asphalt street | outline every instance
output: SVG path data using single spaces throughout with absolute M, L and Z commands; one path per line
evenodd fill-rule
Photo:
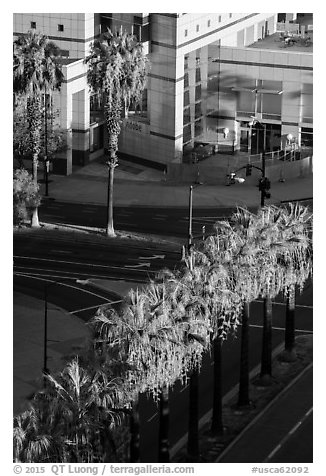
M 189 214 L 188 209 L 184 207 L 158 207 L 132 206 L 124 207 L 120 206 L 114 208 L 114 225 L 118 229 L 134 232 L 149 233 L 164 236 L 172 236 L 187 239 L 188 230 Z M 101 205 L 96 205 L 67 202 L 63 202 L 55 200 L 45 200 L 39 211 L 40 220 L 44 222 L 63 224 L 81 225 L 91 227 L 104 228 L 106 223 L 106 207 Z M 213 224 L 218 220 L 229 216 L 234 208 L 229 207 L 221 208 L 212 208 L 196 207 L 193 211 L 193 233 L 197 236 L 201 236 L 203 231 L 201 227 L 205 226 L 205 232 L 209 233 L 212 229 Z
M 313 370 L 311 365 L 303 375 L 291 383 L 288 389 L 281 394 L 266 410 L 254 424 L 246 429 L 243 434 L 226 452 L 224 456 L 218 460 L 222 463 L 238 463 L 272 462 L 287 463 L 313 463 L 313 454 L 312 413 L 313 397 L 312 393 L 313 375 Z

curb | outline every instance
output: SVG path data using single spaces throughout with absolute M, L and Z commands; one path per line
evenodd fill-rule
M 301 377 L 313 367 L 313 363 L 310 363 L 285 387 L 269 402 L 263 410 L 254 417 L 251 421 L 232 441 L 221 453 L 215 461 L 216 463 L 220 461 L 228 452 L 242 437 L 269 409 L 298 381 Z
M 188 433 L 181 437 L 175 445 L 171 448 L 170 453 L 171 457 L 175 456 L 177 453 L 179 451 L 185 446 L 187 441 Z M 240 384 L 237 384 L 223 396 L 222 402 L 223 406 L 225 404 L 236 395 Z M 212 416 L 212 408 L 207 413 L 202 416 L 199 421 L 199 430 L 207 423 L 208 423 Z M 272 359 L 275 359 L 278 354 L 283 350 L 284 346 L 284 341 L 273 350 L 272 355 Z M 259 363 L 250 371 L 249 376 L 250 380 L 256 376 L 259 372 L 261 363 Z
M 287 390 L 292 384 L 296 382 L 297 378 L 301 376 L 301 372 L 293 381 L 271 400 L 271 402 L 259 413 L 256 416 L 235 438 L 220 455 L 215 462 L 218 462 L 221 457 L 226 453 L 228 449 L 232 447 L 235 443 L 242 435 L 258 418 L 264 414 L 264 413 L 277 398 L 283 394 L 283 391 Z M 188 432 L 182 436 L 172 448 L 171 447 L 170 454 L 171 458 L 175 456 L 187 443 Z M 224 405 L 235 396 L 238 390 L 240 384 L 237 384 L 223 396 L 222 403 Z M 209 422 L 212 416 L 212 409 L 211 409 L 200 418 L 198 426 L 199 426 L 199 430 L 203 428 L 203 426 Z M 284 347 L 284 341 L 273 350 L 272 355 L 272 359 L 275 359 L 282 351 Z M 260 369 L 260 363 L 250 371 L 249 376 L 250 380 L 254 378 L 259 373 Z M 306 367 L 302 373 L 308 369 Z M 312 363 L 307 366 L 312 366 Z

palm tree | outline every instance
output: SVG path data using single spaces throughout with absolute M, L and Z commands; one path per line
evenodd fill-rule
M 209 320 L 203 314 L 203 304 L 201 298 L 191 293 L 192 289 L 189 285 L 189 277 L 185 269 L 175 272 L 164 270 L 156 276 L 156 282 L 152 282 L 147 290 L 151 305 L 151 313 L 155 312 L 157 324 L 156 334 L 159 339 L 154 343 L 159 360 L 155 363 L 155 368 L 162 368 L 159 377 L 160 430 L 159 435 L 159 462 L 169 462 L 169 416 L 168 395 L 169 387 L 178 380 L 185 381 L 187 373 L 198 369 L 203 353 L 209 342 Z M 193 421 L 198 420 L 192 415 Z M 202 317 L 198 319 L 200 313 Z
M 32 152 L 33 173 L 32 174 L 36 185 L 37 183 L 37 175 L 38 159 L 41 148 L 41 137 L 43 114 L 43 107 L 46 107 L 46 95 L 51 94 L 55 90 L 60 90 L 61 83 L 63 79 L 60 62 L 60 49 L 44 35 L 31 30 L 26 35 L 22 35 L 16 39 L 14 43 L 13 64 L 13 90 L 16 102 L 25 101 L 29 124 L 29 134 L 30 148 Z M 32 226 L 39 226 L 38 213 L 37 207 L 34 207 L 32 217 Z M 43 106 L 42 95 L 44 95 L 44 106 Z
M 198 292 L 200 268 L 192 266 L 192 260 L 187 257 L 186 266 L 176 271 L 163 270 L 159 276 L 165 288 L 168 315 L 170 316 L 170 322 L 171 329 L 166 335 L 168 348 L 161 352 L 166 352 L 165 367 L 170 377 L 170 382 L 167 386 L 167 381 L 162 379 L 163 385 L 160 396 L 161 400 L 160 443 L 159 455 L 160 461 L 168 461 L 168 423 L 167 388 L 178 379 L 184 383 L 189 377 L 190 385 L 190 389 L 189 408 L 188 457 L 193 460 L 198 458 L 198 410 L 198 374 L 203 353 L 209 347 L 210 325 L 208 313 L 203 298 Z M 175 328 L 175 335 L 171 332 Z
M 97 360 L 96 365 L 101 369 L 104 374 L 108 373 L 118 378 L 123 382 L 122 387 L 125 394 L 125 402 L 124 406 L 128 409 L 130 429 L 130 456 L 131 462 L 139 462 L 140 454 L 140 440 L 139 433 L 140 427 L 138 406 L 139 394 L 144 385 L 143 380 L 141 364 L 136 360 L 137 356 L 137 350 L 132 350 L 136 340 L 139 346 L 137 326 L 140 322 L 144 307 L 145 301 L 140 299 L 133 307 L 128 298 L 135 300 L 140 297 L 138 293 L 134 295 L 131 291 L 118 311 L 110 307 L 106 308 L 102 307 L 98 309 L 97 313 L 89 323 L 93 333 L 92 338 L 94 349 L 96 353 L 95 360 Z M 140 351 L 139 355 L 140 361 L 144 356 L 144 352 Z M 142 328 L 139 326 L 139 332 L 142 333 Z
M 260 293 L 263 298 L 263 333 L 261 358 L 260 383 L 268 385 L 271 381 L 272 375 L 272 298 L 278 295 L 282 288 L 283 282 L 283 270 L 278 264 L 278 258 L 283 251 L 287 246 L 291 246 L 286 237 L 282 232 L 281 223 L 283 209 L 273 206 L 266 206 L 258 211 L 257 216 L 257 231 L 259 238 L 260 251 L 259 258 L 257 265 L 262 278 L 261 283 L 261 289 Z
M 46 429 L 42 427 L 40 415 L 37 408 L 32 406 L 32 408 L 14 417 L 13 440 L 13 453 L 14 461 L 16 462 L 37 463 L 49 461 L 52 452 L 51 449 L 52 444 L 51 437 Z
M 113 33 L 109 30 L 93 41 L 90 50 L 90 54 L 85 61 L 88 66 L 87 79 L 92 93 L 96 94 L 101 102 L 104 95 L 104 107 L 108 139 L 108 155 L 107 164 L 109 172 L 108 182 L 107 215 L 107 225 L 106 232 L 108 236 L 115 236 L 113 224 L 113 193 L 114 171 L 118 163 L 117 153 L 118 147 L 118 138 L 121 130 L 122 110 L 128 111 L 131 102 L 138 102 L 145 87 L 148 67 L 148 60 L 144 54 L 142 44 L 138 42 L 134 36 L 121 31 Z
M 50 388 L 49 392 L 53 394 L 51 406 L 53 415 L 60 415 L 60 421 L 59 426 L 66 456 L 68 462 L 90 462 L 97 461 L 102 462 L 106 459 L 110 461 L 117 460 L 115 455 L 116 451 L 114 440 L 114 431 L 122 423 L 123 415 L 121 409 L 125 400 L 125 395 L 119 380 L 106 375 L 102 372 L 95 372 L 93 368 L 81 366 L 77 359 L 73 359 L 56 378 L 48 376 Z
M 277 295 L 281 290 L 294 284 L 298 278 L 300 285 L 305 281 L 307 274 L 303 270 L 306 264 L 308 267 L 309 260 L 307 261 L 306 255 L 309 244 L 309 240 L 307 240 L 307 226 L 303 224 L 308 223 L 305 212 L 302 215 L 302 219 L 299 218 L 302 211 L 298 213 L 292 211 L 295 209 L 291 206 L 290 214 L 285 208 L 278 208 L 274 206 L 269 206 L 262 209 L 258 212 L 257 219 L 257 223 L 259 227 L 260 244 L 262 252 L 260 256 L 261 260 L 259 267 L 260 271 L 264 277 L 261 293 L 264 299 L 264 322 L 263 335 L 262 358 L 260 378 L 260 382 L 267 383 L 270 381 L 272 374 L 272 365 L 271 361 L 272 345 L 272 322 L 271 299 Z M 293 273 L 295 269 L 301 269 L 300 273 Z
M 301 292 L 307 279 L 312 275 L 312 244 L 310 236 L 312 224 L 312 216 L 308 208 L 301 205 L 290 203 L 288 209 L 286 209 L 283 217 L 286 222 L 286 225 L 291 227 L 292 232 L 297 240 L 296 253 L 284 256 L 281 264 L 284 268 L 285 281 L 284 286 L 286 301 L 285 338 L 285 347 L 281 357 L 288 362 L 296 358 L 295 349 L 295 300 L 296 286 Z
M 215 348 L 215 375 L 221 372 L 220 349 L 221 343 L 226 337 L 231 329 L 236 328 L 235 308 L 231 305 L 232 297 L 232 290 L 228 289 L 228 273 L 222 259 L 218 261 L 215 256 L 209 256 L 208 249 L 211 253 L 213 248 L 195 248 L 185 260 L 187 270 L 185 274 L 186 289 L 182 293 L 179 300 L 188 303 L 187 308 L 194 312 L 198 321 L 209 330 L 209 335 L 203 334 L 203 351 L 209 347 L 205 339 L 213 340 Z M 187 453 L 187 460 L 192 461 L 198 461 L 199 456 L 198 427 L 198 409 L 199 371 L 201 359 L 201 355 L 198 364 L 193 366 L 189 379 L 189 419 Z M 213 413 L 212 428 L 215 433 L 220 426 L 221 411 L 218 409 L 220 401 L 215 393 Z M 221 394 L 220 379 L 215 378 L 215 388 Z M 190 307 L 191 302 L 196 303 L 195 306 Z
M 212 331 L 211 337 L 213 348 L 214 367 L 213 369 L 214 375 L 211 431 L 213 435 L 221 434 L 224 430 L 222 414 L 222 343 L 228 336 L 230 331 L 234 331 L 237 325 L 237 321 L 239 316 L 241 303 L 235 291 L 234 285 L 233 264 L 232 256 L 230 252 L 230 248 L 226 243 L 225 237 L 216 227 L 217 233 L 208 237 L 200 248 L 202 253 L 200 263 L 205 270 L 202 274 L 203 291 L 206 303 L 209 309 Z M 201 257 L 197 254 L 197 261 Z M 204 254 L 205 259 L 201 259 Z
M 243 208 L 239 208 L 231 217 L 229 223 L 222 223 L 223 231 L 227 236 L 226 244 L 227 248 L 231 250 L 232 256 L 232 268 L 234 275 L 234 279 L 236 292 L 242 303 L 241 334 L 240 369 L 238 404 L 241 407 L 250 405 L 249 390 L 249 329 L 250 303 L 258 297 L 260 288 L 260 283 L 261 275 L 256 264 L 257 256 L 260 250 L 259 245 L 259 235 L 256 228 L 256 216 Z

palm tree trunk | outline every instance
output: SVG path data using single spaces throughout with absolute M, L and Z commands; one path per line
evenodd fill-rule
M 42 125 L 42 110 L 41 101 L 39 96 L 35 96 L 32 100 L 31 97 L 27 102 L 27 107 L 29 122 L 29 130 L 30 138 L 32 146 L 32 174 L 33 180 L 37 188 L 38 162 L 38 158 L 40 150 L 40 137 Z M 31 227 L 39 227 L 38 208 L 34 206 L 32 213 L 31 223 Z
M 37 154 L 33 154 L 32 167 L 32 175 L 34 183 L 37 185 L 38 164 L 38 158 Z M 32 211 L 31 223 L 31 227 L 38 227 L 40 226 L 39 222 L 38 213 L 38 207 L 34 207 Z
M 295 344 L 295 284 L 289 286 L 288 294 L 286 302 L 286 309 L 285 332 L 285 346 L 284 351 L 282 354 L 282 359 L 286 361 L 292 361 L 296 359 Z
M 240 369 L 239 387 L 238 402 L 238 406 L 247 406 L 250 404 L 249 395 L 249 326 L 250 304 L 249 302 L 245 302 L 243 307 L 242 316 L 241 341 Z
M 260 378 L 261 382 L 267 384 L 270 382 L 272 375 L 272 302 L 269 296 L 264 299 L 264 311 L 263 334 L 262 350 L 261 361 L 261 367 Z
M 114 237 L 116 236 L 114 231 L 113 220 L 113 195 L 114 173 L 114 159 L 115 158 L 111 157 L 109 162 L 107 162 L 108 170 L 108 179 L 107 202 L 107 219 L 106 232 L 107 236 Z
M 160 400 L 159 405 L 160 405 L 159 436 L 159 445 L 158 462 L 168 463 L 170 462 L 169 447 L 169 390 L 166 385 L 161 389 Z
M 214 368 L 213 393 L 212 419 L 211 424 L 211 433 L 214 435 L 218 435 L 223 434 L 224 428 L 223 424 L 222 403 L 223 394 L 222 389 L 222 342 L 220 338 L 216 337 L 213 342 Z
M 199 371 L 195 368 L 192 372 L 189 382 L 189 402 L 188 431 L 187 454 L 187 461 L 192 462 L 197 462 L 199 458 L 199 436 L 198 419 L 199 411 L 198 407 L 199 375 Z
M 130 420 L 130 432 L 131 436 L 130 445 L 130 462 L 136 463 L 140 463 L 140 426 L 139 403 L 139 394 L 137 398 L 133 403 L 131 411 Z
M 109 171 L 108 182 L 107 205 L 107 221 L 106 234 L 112 237 L 116 236 L 114 231 L 113 222 L 113 194 L 114 170 L 117 165 L 117 160 L 118 140 L 121 129 L 121 97 L 116 93 L 111 98 L 107 97 L 105 108 L 105 115 L 108 138 L 108 145 L 109 157 L 107 164 Z

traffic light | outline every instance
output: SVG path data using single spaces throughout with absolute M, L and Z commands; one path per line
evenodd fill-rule
M 246 176 L 251 176 L 252 172 L 252 166 L 251 164 L 247 164 L 246 167 Z
M 259 189 L 259 191 L 263 192 L 265 198 L 270 198 L 271 196 L 270 192 L 267 192 L 270 190 L 271 184 L 270 180 L 266 177 L 262 177 L 259 181 L 258 187 Z

